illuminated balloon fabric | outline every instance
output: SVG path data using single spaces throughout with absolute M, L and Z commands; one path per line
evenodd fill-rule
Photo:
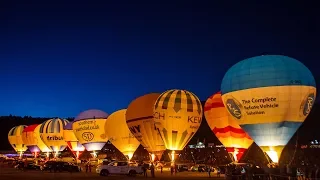
M 221 143 L 224 145 L 229 153 L 233 153 L 238 150 L 237 159 L 240 160 L 243 154 L 253 142 L 253 141 L 244 130 L 240 127 L 238 123 L 228 112 L 223 103 L 221 96 L 221 92 L 218 92 L 207 99 L 207 100 L 204 106 L 204 113 L 207 123 Z
M 303 122 L 309 113 L 313 105 L 316 95 L 316 86 L 314 78 L 311 72 L 301 63 L 293 58 L 277 55 L 267 55 L 265 56 L 259 56 L 247 59 L 236 64 L 228 70 L 223 79 L 221 87 L 223 101 L 230 113 L 239 123 L 239 124 L 262 149 L 266 151 L 271 147 L 275 147 L 279 158 L 283 148 Z
M 166 150 L 164 143 L 160 135 L 159 131 L 155 128 L 153 116 L 153 106 L 157 99 L 161 95 L 158 93 L 151 93 L 143 96 L 139 97 L 130 103 L 127 110 L 126 115 L 126 121 L 129 128 L 131 132 L 142 145 L 148 152 L 157 152 Z
M 76 136 L 80 143 L 84 146 L 86 150 L 90 151 L 94 151 L 101 150 L 107 142 L 108 140 L 107 134 L 106 136 L 104 128 L 108 117 L 108 114 L 100 110 L 92 109 L 93 110 L 88 110 L 81 113 L 76 117 L 72 125 L 72 128 Z
M 40 148 L 37 145 L 37 138 L 35 136 L 35 130 L 38 125 L 39 124 L 36 124 L 28 126 L 23 130 L 22 134 L 22 138 L 23 142 L 32 153 L 39 152 L 40 152 Z
M 63 127 L 70 122 L 64 119 L 54 118 L 56 119 L 52 119 L 48 120 L 41 124 L 40 129 L 40 134 L 41 138 L 46 145 L 55 152 L 62 151 L 67 147 L 67 143 L 65 141 L 63 137 Z
M 83 151 L 85 150 L 84 146 L 80 144 L 80 143 L 76 137 L 72 128 L 72 126 L 73 122 L 69 122 L 65 127 L 64 125 L 63 135 L 64 139 L 67 143 L 67 144 L 71 151 Z
M 158 128 L 165 145 L 167 149 L 172 150 L 182 150 L 190 140 L 196 132 L 200 126 L 202 118 L 202 112 L 203 112 L 201 103 L 197 96 L 190 92 L 183 90 L 168 90 L 160 95 L 156 101 L 154 107 L 154 118 L 157 129 Z
M 8 138 L 9 142 L 16 152 L 23 152 L 27 150 L 27 148 L 25 144 L 23 142 L 22 138 L 22 134 L 23 130 L 28 126 L 22 125 L 18 126 L 16 126 L 11 129 L 8 134 Z
M 37 146 L 41 151 L 42 152 L 52 152 L 52 148 L 51 150 L 43 141 L 40 134 L 40 128 L 42 125 L 43 124 L 39 124 L 39 126 L 38 124 L 34 131 L 34 134 L 37 142 Z
M 130 159 L 140 144 L 139 142 L 133 135 L 130 131 L 126 123 L 126 109 L 122 109 L 115 112 L 111 114 L 106 122 L 105 126 L 105 130 L 109 138 L 109 141 L 122 153 Z

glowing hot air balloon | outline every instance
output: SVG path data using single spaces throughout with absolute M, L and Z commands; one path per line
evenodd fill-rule
M 228 70 L 223 79 L 221 87 L 223 101 L 229 112 L 239 123 L 239 124 L 250 136 L 269 156 L 273 162 L 277 162 L 284 147 L 303 122 L 311 110 L 315 100 L 316 94 L 316 85 L 312 73 L 300 62 L 290 57 L 278 55 L 266 55 L 264 56 L 259 56 L 247 59 L 236 64 Z
M 55 158 L 61 150 L 62 151 L 67 147 L 67 143 L 65 141 L 63 137 L 63 127 L 70 122 L 64 119 L 60 119 L 56 118 L 57 119 L 50 119 L 42 123 L 39 130 L 40 131 L 40 135 L 42 140 L 46 145 L 48 147 L 53 151 L 55 152 L 55 156 L 54 154 Z
M 97 156 L 96 151 L 98 151 L 102 149 L 105 145 L 107 143 L 108 139 L 107 134 L 106 136 L 104 128 L 108 117 L 108 114 L 100 110 L 99 110 L 91 109 L 93 110 L 88 110 L 81 113 L 75 118 L 72 127 L 75 134 L 75 135 L 79 141 L 85 148 L 85 149 L 89 151 L 93 151 L 93 156 L 95 157 Z
M 204 113 L 207 123 L 221 143 L 226 147 L 228 153 L 231 153 L 236 161 L 240 160 L 243 154 L 253 142 L 253 141 L 244 130 L 240 127 L 238 123 L 228 112 L 223 103 L 221 96 L 221 92 L 218 92 L 207 99 L 207 100 L 204 106 Z
M 37 144 L 36 142 L 38 148 L 42 151 L 40 152 L 46 153 L 47 158 L 49 158 L 49 155 L 51 151 L 52 153 L 52 149 L 51 149 L 46 145 L 45 144 L 41 138 L 40 132 L 40 128 L 42 125 L 43 124 L 39 124 L 35 129 L 34 131 L 34 135 L 36 139 Z
M 171 158 L 174 162 L 174 155 L 176 150 L 182 150 L 187 144 L 196 132 L 200 126 L 202 118 L 202 106 L 200 101 L 197 96 L 190 92 L 183 90 L 168 90 L 160 95 L 156 101 L 154 107 L 154 117 L 156 126 L 160 133 L 165 145 L 167 149 L 172 150 Z
M 105 125 L 105 130 L 109 138 L 109 141 L 122 153 L 126 156 L 127 156 L 129 160 L 131 159 L 134 153 L 139 146 L 140 144 L 139 142 L 133 135 L 130 131 L 126 123 L 126 109 L 122 109 L 115 112 L 110 115 Z
M 35 130 L 38 125 L 39 124 L 33 124 L 35 125 L 31 125 L 25 128 L 22 133 L 22 138 L 23 142 L 27 147 L 30 151 L 30 152 L 34 154 L 35 158 L 40 151 L 40 149 L 37 145 L 37 138 L 35 136 Z
M 76 156 L 78 160 L 80 153 L 81 152 L 85 150 L 84 146 L 80 144 L 80 143 L 76 137 L 72 128 L 72 126 L 73 122 L 69 122 L 65 127 L 64 125 L 63 135 L 64 139 L 66 142 L 68 146 L 71 151 L 76 152 Z
M 160 95 L 159 93 L 150 93 L 152 94 L 147 94 L 143 96 L 139 97 L 130 103 L 127 110 L 126 115 L 126 121 L 129 128 L 131 132 L 146 150 L 151 153 L 151 160 L 154 161 L 156 155 L 159 161 L 162 154 L 166 149 L 162 139 L 159 132 L 155 126 L 153 116 L 153 107 L 155 102 Z
M 22 136 L 22 134 L 23 130 L 28 126 L 22 125 L 18 126 L 16 126 L 11 129 L 8 134 L 8 138 L 9 142 L 16 152 L 20 154 L 20 159 L 22 155 L 27 149 L 27 146 L 23 143 Z

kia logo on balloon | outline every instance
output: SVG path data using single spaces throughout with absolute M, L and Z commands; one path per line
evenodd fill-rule
M 310 93 L 304 100 L 301 107 L 302 112 L 304 116 L 307 116 L 310 112 L 314 103 L 315 96 L 314 93 Z
M 82 138 L 86 141 L 92 141 L 94 137 L 94 134 L 90 132 L 86 132 L 82 133 Z
M 235 101 L 236 100 L 231 99 L 227 99 L 226 101 L 226 105 L 228 110 L 231 114 L 233 116 L 238 119 L 241 119 L 242 116 L 241 111 L 239 107 Z

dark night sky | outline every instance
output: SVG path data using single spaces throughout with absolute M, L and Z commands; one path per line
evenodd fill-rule
M 82 111 L 92 108 L 100 109 L 109 113 L 125 107 L 136 97 L 150 92 L 160 92 L 173 88 L 187 89 L 195 93 L 202 100 L 219 90 L 222 77 L 229 67 L 242 59 L 263 54 L 282 54 L 298 59 L 310 68 L 316 79 L 320 74 L 315 64 L 319 59 L 319 22 L 318 9 L 315 4 L 293 4 L 265 4 L 261 1 L 257 4 L 232 3 L 228 4 L 223 1 L 178 1 L 174 4 L 161 1 L 122 1 L 118 0 L 108 1 L 80 1 L 38 1 L 10 1 L 0 1 L 0 85 L 0 115 L 12 114 L 17 115 L 73 117 Z

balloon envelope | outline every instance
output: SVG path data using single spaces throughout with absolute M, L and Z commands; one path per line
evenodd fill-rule
M 122 153 L 126 156 L 128 156 L 130 160 L 136 150 L 139 146 L 140 144 L 139 142 L 133 135 L 130 131 L 126 123 L 126 109 L 122 109 L 115 112 L 110 115 L 105 125 L 105 130 L 109 138 L 109 141 Z
M 250 136 L 270 157 L 276 163 L 284 147 L 303 122 L 309 113 L 313 105 L 316 95 L 316 88 L 315 81 L 312 74 L 306 66 L 294 59 L 286 56 L 274 55 L 267 55 L 265 56 L 259 56 L 247 59 L 236 64 L 228 70 L 223 79 L 221 87 L 223 101 L 231 115 L 238 121 L 240 125 Z M 275 155 L 274 151 L 278 152 Z
M 221 92 L 218 92 L 207 99 L 204 108 L 204 114 L 207 122 L 209 126 L 219 140 L 226 148 L 228 152 L 236 156 L 236 160 L 240 160 L 243 154 L 249 147 L 253 142 L 253 141 L 244 130 L 240 127 L 238 123 L 228 112 L 223 103 L 221 96 Z
M 24 125 L 19 125 L 21 126 L 16 126 L 11 129 L 8 134 L 8 138 L 9 142 L 16 152 L 23 152 L 27 150 L 27 148 L 25 144 L 23 142 L 22 138 L 22 134 L 23 130 L 28 126 Z
M 38 125 L 39 124 L 35 124 L 33 125 L 28 126 L 23 130 L 22 135 L 22 139 L 24 143 L 30 151 L 31 152 L 33 153 L 40 152 L 40 148 L 37 145 L 37 139 L 35 134 L 35 130 Z
M 101 150 L 107 142 L 108 140 L 107 134 L 106 136 L 104 128 L 108 117 L 108 114 L 100 110 L 91 109 L 93 110 L 88 110 L 81 113 L 76 117 L 72 125 L 72 129 L 73 129 L 75 135 L 79 141 L 85 148 L 86 150 L 91 151 Z
M 148 152 L 157 152 L 166 150 L 162 139 L 159 132 L 155 126 L 153 116 L 153 107 L 155 102 L 160 95 L 159 93 L 151 93 L 143 96 L 139 97 L 130 103 L 126 112 L 126 122 L 131 132 L 141 144 Z
M 46 145 L 48 147 L 54 151 L 55 152 L 62 151 L 66 148 L 67 144 L 64 140 L 63 135 L 63 128 L 69 121 L 62 119 L 57 118 L 55 119 L 50 119 L 41 124 L 40 129 L 40 135 L 42 140 Z
M 170 150 L 182 150 L 190 140 L 196 132 L 200 126 L 202 118 L 202 106 L 200 101 L 197 96 L 190 92 L 183 90 L 168 90 L 160 95 L 156 101 L 154 107 L 154 116 L 156 127 L 159 131 L 164 142 L 166 148 Z
M 73 122 L 69 122 L 65 127 L 64 125 L 63 135 L 64 139 L 66 142 L 71 151 L 83 151 L 85 150 L 84 146 L 80 144 L 80 143 L 76 137 L 72 128 L 72 126 Z

